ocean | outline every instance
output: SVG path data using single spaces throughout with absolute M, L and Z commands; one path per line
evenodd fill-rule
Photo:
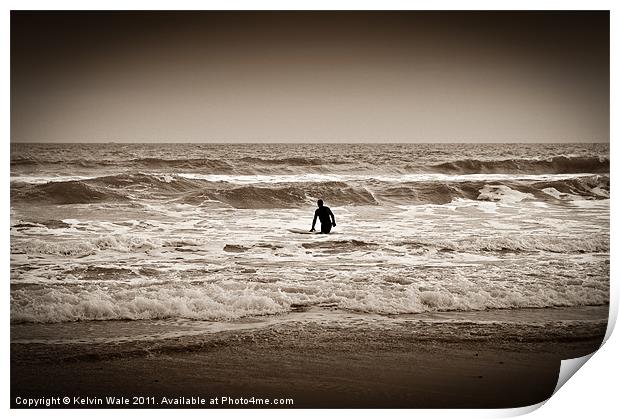
M 120 144 L 11 144 L 11 343 L 81 344 L 85 352 L 104 342 L 151 342 L 175 338 L 178 344 L 199 334 L 308 322 L 345 328 L 363 324 L 400 328 L 419 322 L 461 323 L 478 329 L 490 321 L 516 328 L 553 322 L 572 325 L 565 333 L 592 324 L 605 324 L 609 294 L 609 144 Z M 298 234 L 310 229 L 317 199 L 323 199 L 334 213 L 337 225 L 329 235 Z M 427 328 L 408 327 L 409 333 L 430 334 Z

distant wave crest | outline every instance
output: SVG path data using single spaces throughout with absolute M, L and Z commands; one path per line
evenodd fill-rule
M 455 174 L 489 174 L 506 173 L 511 174 L 515 173 L 522 174 L 556 174 L 579 173 L 609 173 L 609 159 L 598 157 L 572 157 L 558 156 L 546 160 L 532 159 L 512 159 L 487 161 L 471 159 L 460 160 L 443 163 L 431 166 L 429 168 L 440 173 Z
M 26 170 L 34 166 L 41 170 L 76 169 L 74 170 L 119 167 L 125 167 L 132 171 L 156 170 L 173 171 L 192 171 L 205 174 L 234 174 L 297 173 L 305 170 L 341 173 L 356 170 L 399 173 L 489 174 L 552 174 L 585 173 L 596 174 L 609 173 L 609 157 L 557 156 L 546 159 L 521 159 L 487 160 L 467 159 L 448 161 L 435 164 L 429 164 L 421 160 L 414 163 L 406 156 L 401 160 L 395 157 L 375 157 L 371 155 L 358 159 L 342 159 L 331 157 L 325 159 L 297 156 L 285 157 L 197 158 L 169 158 L 155 157 L 135 158 L 126 160 L 92 159 L 83 158 L 62 160 L 52 159 L 40 159 L 29 156 L 14 156 L 11 161 L 11 169 Z

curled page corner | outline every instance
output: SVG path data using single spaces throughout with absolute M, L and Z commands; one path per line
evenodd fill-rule
M 513 408 L 503 409 L 499 411 L 499 415 L 497 417 L 509 418 L 526 415 L 536 410 L 542 406 L 546 403 L 548 399 L 538 403 L 526 406 Z
M 563 360 L 561 362 L 558 381 L 554 390 L 552 396 L 592 357 L 596 352 L 602 348 L 609 338 L 615 327 L 618 313 L 618 301 L 612 300 L 609 306 L 609 313 L 606 331 L 603 341 L 598 349 L 591 353 L 582 357 Z
M 609 306 L 609 312 L 606 333 L 604 337 L 603 342 L 601 346 L 608 340 L 615 327 L 618 314 L 618 300 L 614 299 L 612 293 L 611 300 Z
M 594 355 L 596 351 L 592 353 L 582 357 L 570 359 L 562 360 L 561 363 L 557 384 L 553 392 L 554 395 L 576 372 Z
M 562 360 L 561 361 L 560 369 L 557 383 L 552 395 L 548 398 L 538 403 L 531 405 L 517 408 L 505 409 L 501 416 L 502 417 L 514 417 L 528 414 L 536 410 L 544 405 L 586 362 L 594 355 L 596 351 L 585 356 L 577 358 Z

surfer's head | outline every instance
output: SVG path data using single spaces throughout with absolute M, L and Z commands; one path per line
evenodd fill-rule
M 317 202 L 318 207 L 322 207 L 323 205 L 323 200 L 319 199 Z

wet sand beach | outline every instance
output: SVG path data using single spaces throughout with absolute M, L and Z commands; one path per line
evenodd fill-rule
M 292 321 L 211 333 L 181 335 L 148 339 L 142 334 L 139 342 L 120 332 L 105 341 L 89 342 L 86 335 L 71 341 L 16 340 L 12 345 L 11 382 L 13 408 L 16 397 L 69 396 L 93 397 L 125 396 L 132 402 L 134 396 L 147 397 L 151 407 L 201 407 L 195 404 L 164 404 L 162 398 L 212 398 L 225 396 L 231 399 L 292 399 L 295 408 L 500 408 L 524 406 L 540 402 L 550 397 L 557 383 L 560 360 L 584 356 L 599 347 L 605 331 L 605 307 L 592 307 L 575 315 L 565 310 L 546 310 L 548 322 L 524 326 L 522 321 L 511 323 L 494 321 L 506 313 L 485 313 L 491 319 L 486 323 L 445 319 L 423 320 L 401 319 L 388 325 L 366 321 L 361 317 L 342 328 L 316 318 L 309 322 Z M 232 402 L 228 404 L 208 407 L 267 407 L 249 403 L 245 405 Z M 569 315 L 582 318 L 580 322 L 567 323 L 564 319 Z M 522 315 L 530 316 L 537 311 L 532 310 Z M 122 407 L 146 407 L 132 404 Z

